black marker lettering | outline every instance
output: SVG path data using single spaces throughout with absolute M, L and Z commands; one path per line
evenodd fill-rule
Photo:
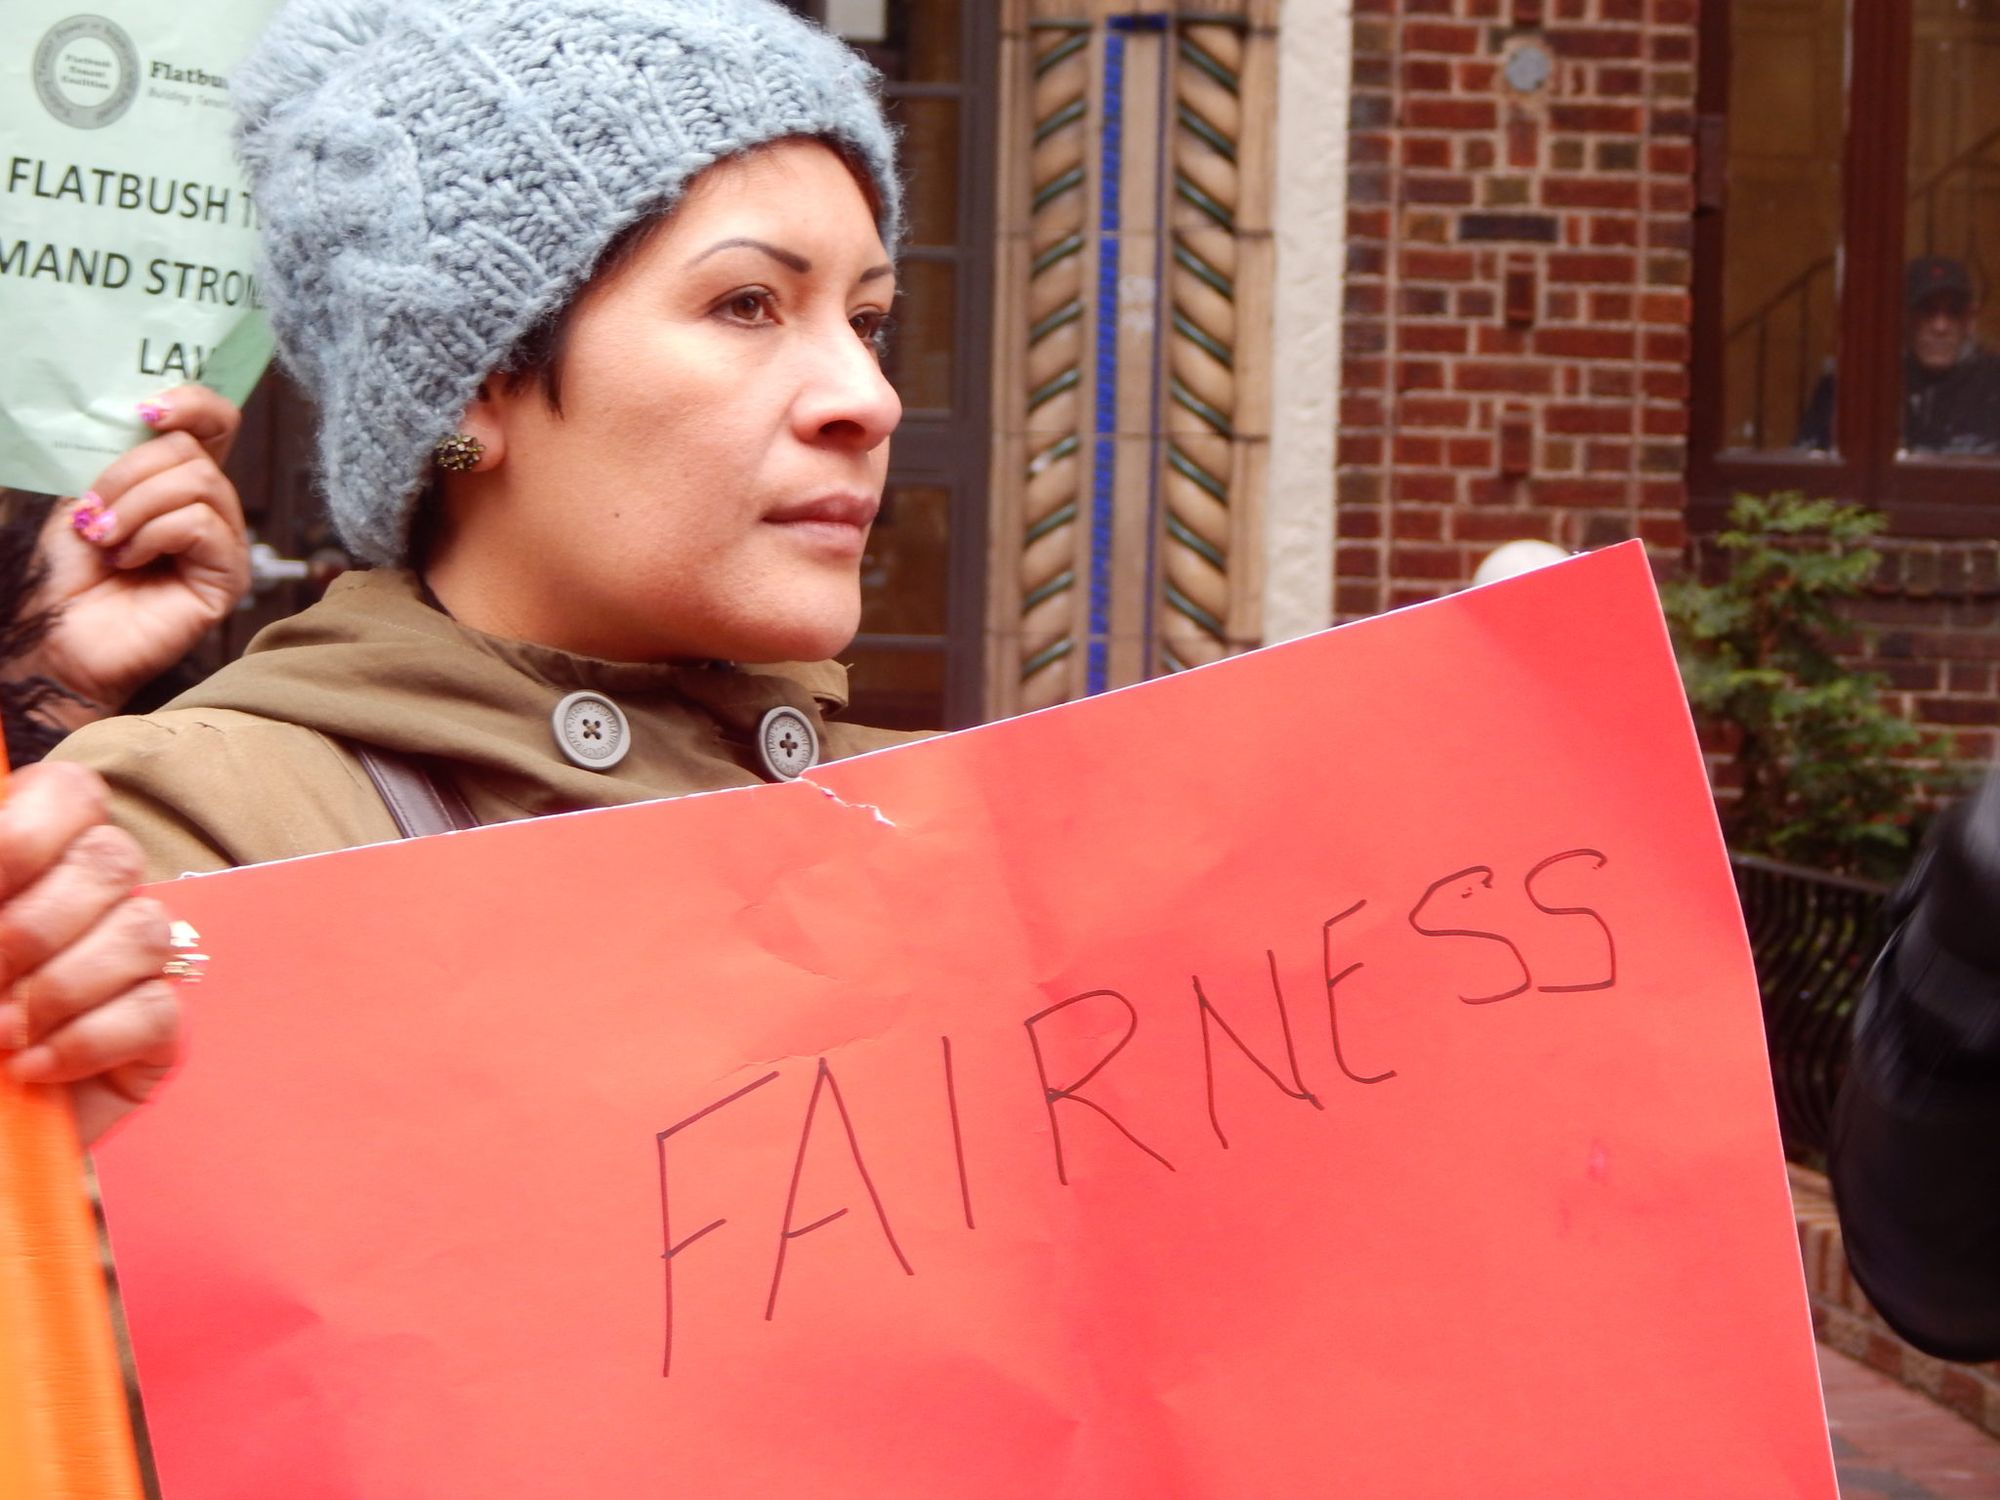
M 951 1043 L 949 1036 L 941 1037 L 947 1102 L 950 1115 L 955 1159 L 965 1224 L 969 1230 L 975 1227 L 965 1160 L 963 1139 L 957 1107 Z
M 1286 1007 L 1276 967 L 1274 950 L 1267 950 L 1267 959 L 1288 1068 L 1292 1082 L 1290 1087 L 1259 1057 L 1248 1047 L 1206 996 L 1198 975 L 1192 978 L 1201 1030 L 1208 1113 L 1215 1135 L 1224 1149 L 1229 1149 L 1229 1142 L 1220 1124 L 1215 1101 L 1215 1082 L 1210 1031 L 1211 1019 L 1248 1059 L 1287 1097 L 1307 1103 L 1322 1111 L 1325 1105 L 1305 1086 L 1300 1075 Z
M 1131 1041 L 1138 1027 L 1137 1013 L 1128 999 L 1114 990 L 1102 989 L 1077 994 L 1030 1017 L 1025 1021 L 1050 1123 L 1058 1180 L 1068 1185 L 1060 1122 L 1054 1106 L 1065 1101 L 1085 1106 L 1100 1115 L 1133 1144 L 1169 1170 L 1175 1170 L 1169 1160 L 1145 1144 L 1101 1106 L 1078 1093 Z M 1074 1082 L 1061 1088 L 1051 1086 L 1035 1028 L 1037 1024 L 1075 1004 L 1102 997 L 1113 999 L 1127 1011 L 1128 1028 L 1111 1049 Z
M 773 1319 L 789 1243 L 829 1224 L 848 1213 L 845 1207 L 794 1230 L 792 1224 L 799 1187 L 818 1102 L 823 1089 L 829 1091 L 844 1128 L 851 1157 L 871 1202 L 886 1241 L 907 1276 L 915 1273 L 896 1240 L 877 1191 L 862 1159 L 858 1139 L 832 1071 L 821 1057 L 806 1114 L 784 1214 L 765 1317 Z
M 673 1239 L 670 1221 L 665 1145 L 669 1138 L 689 1126 L 775 1080 L 780 1075 L 773 1071 L 709 1105 L 692 1115 L 656 1134 L 658 1161 L 663 1249 L 663 1274 L 665 1299 L 662 1377 L 668 1376 L 671 1370 L 674 1297 L 673 1293 L 674 1259 L 689 1247 L 726 1223 L 727 1219 L 716 1219 L 678 1242 Z
M 1532 976 L 1524 958 L 1513 942 L 1502 935 L 1481 929 L 1459 928 L 1428 928 L 1417 922 L 1418 915 L 1440 890 L 1455 883 L 1476 878 L 1478 885 L 1491 890 L 1494 877 L 1491 867 L 1477 865 L 1450 874 L 1432 883 L 1408 916 L 1410 924 L 1419 934 L 1434 937 L 1466 937 L 1498 942 L 1506 947 L 1522 970 L 1522 981 L 1511 989 L 1485 996 L 1459 996 L 1464 1004 L 1488 1004 L 1514 997 L 1527 991 L 1532 984 Z M 1460 893 L 1462 898 L 1470 895 L 1470 888 Z
M 1584 916 L 1594 921 L 1603 934 L 1607 950 L 1608 976 L 1602 980 L 1588 983 L 1537 986 L 1541 993 L 1577 993 L 1608 989 L 1615 985 L 1617 972 L 1615 941 L 1608 925 L 1594 909 L 1579 906 L 1563 907 L 1546 905 L 1535 895 L 1533 884 L 1536 877 L 1555 864 L 1578 858 L 1593 858 L 1596 868 L 1602 869 L 1608 861 L 1604 854 L 1594 849 L 1575 849 L 1551 856 L 1534 866 L 1524 879 L 1524 888 L 1530 900 L 1538 910 L 1552 916 Z
M 1332 929 L 1338 924 L 1361 910 L 1367 903 L 1362 899 L 1323 924 L 1323 961 L 1329 1022 L 1336 1062 L 1346 1077 L 1355 1082 L 1367 1084 L 1378 1083 L 1397 1076 L 1396 1070 L 1390 1069 L 1371 1075 L 1357 1074 L 1346 1062 L 1342 1046 L 1337 1009 L 1336 992 L 1338 984 L 1366 965 L 1358 959 L 1335 974 L 1332 961 Z

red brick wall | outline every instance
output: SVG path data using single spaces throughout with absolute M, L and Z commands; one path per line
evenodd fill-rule
M 1958 762 L 1973 767 L 1992 759 L 2000 745 L 2000 540 L 1924 541 L 1890 538 L 1874 543 L 1884 560 L 1869 594 L 1852 612 L 1865 630 L 1865 643 L 1855 665 L 1884 677 L 1886 696 L 1899 712 L 1933 734 L 1944 736 Z
M 1889 535 L 1869 542 L 1882 561 L 1865 594 L 1843 611 L 1858 627 L 1842 651 L 1843 663 L 1881 678 L 1883 702 L 1943 746 L 1955 770 L 1930 786 L 1926 796 L 1940 797 L 2000 754 L 2000 539 L 1919 539 Z M 1729 733 L 1711 727 L 1704 736 L 1712 784 L 1725 803 L 1740 784 Z M 1686 564 L 1699 576 L 1715 577 L 1727 567 L 1708 538 L 1693 537 Z
M 1671 563 L 1683 546 L 1696 0 L 1356 0 L 1336 599 L 1343 620 L 1441 594 L 1464 582 L 1485 552 L 1504 540 L 1534 536 L 1576 549 L 1641 536 Z M 1501 70 L 1514 51 L 1542 46 L 1555 65 L 1539 90 L 1517 91 Z

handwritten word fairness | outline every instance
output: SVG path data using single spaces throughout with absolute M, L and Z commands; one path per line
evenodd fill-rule
M 1055 1182 L 1066 1187 L 1072 1182 L 1064 1120 L 1076 1109 L 1089 1111 L 1159 1168 L 1176 1171 L 1171 1159 L 1088 1091 L 1141 1032 L 1141 1011 L 1116 988 L 1091 988 L 1069 996 L 1024 1017 L 1023 1088 L 1037 1088 L 1046 1114 Z M 1451 916 L 1454 905 L 1494 889 L 1498 874 L 1490 865 L 1470 865 L 1430 882 L 1403 919 L 1420 939 L 1484 943 L 1496 959 L 1503 949 L 1515 974 L 1502 986 L 1454 997 L 1470 1007 L 1500 1003 L 1527 993 L 1576 994 L 1614 989 L 1618 978 L 1617 945 L 1611 926 L 1595 907 L 1548 900 L 1557 872 L 1601 871 L 1609 859 L 1597 849 L 1574 848 L 1542 858 L 1519 878 L 1538 920 L 1593 923 L 1601 955 L 1585 974 L 1566 972 L 1541 984 L 1514 936 Z M 847 1206 L 799 1223 L 802 1181 L 815 1131 L 834 1131 L 835 1152 L 843 1145 L 888 1257 L 905 1276 L 918 1273 L 893 1228 L 890 1208 L 868 1165 L 862 1142 L 833 1066 L 821 1055 L 815 1063 L 773 1251 L 764 1320 L 777 1315 L 788 1256 L 796 1243 L 849 1214 Z M 1260 1056 L 1224 1015 L 1198 973 L 1191 977 L 1192 1007 L 1199 1029 L 1207 1118 L 1220 1149 L 1231 1148 L 1217 1104 L 1215 1057 L 1224 1039 L 1283 1096 L 1322 1111 L 1326 1105 L 1303 1076 L 1274 949 L 1266 957 L 1283 1063 Z M 664 1320 L 662 1376 L 673 1372 L 676 1262 L 730 1223 L 719 1216 L 676 1238 L 670 1163 L 689 1144 L 684 1133 L 755 1096 L 783 1075 L 774 1069 L 695 1110 L 655 1135 L 662 1242 Z M 1339 988 L 1367 964 L 1342 952 L 1339 930 L 1370 904 L 1361 899 L 1321 923 L 1321 971 L 1333 1059 L 1343 1078 L 1356 1085 L 1380 1085 L 1400 1076 L 1394 1067 L 1362 1072 L 1350 1062 L 1340 1020 Z M 976 1229 L 973 1181 L 967 1168 L 952 1039 L 940 1036 L 938 1084 L 948 1112 L 959 1205 L 966 1229 Z M 1072 1057 L 1079 1038 L 1096 1038 L 1095 1055 L 1079 1068 Z M 1061 1040 L 1073 1066 L 1052 1072 L 1050 1040 Z

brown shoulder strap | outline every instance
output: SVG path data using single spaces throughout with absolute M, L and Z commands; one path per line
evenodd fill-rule
M 351 741 L 348 746 L 365 769 L 404 838 L 411 838 L 451 831 L 463 831 L 482 826 L 453 784 L 433 774 L 414 759 Z

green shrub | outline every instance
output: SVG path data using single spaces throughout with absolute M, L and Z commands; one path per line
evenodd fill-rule
M 1865 542 L 1883 528 L 1884 517 L 1860 507 L 1785 492 L 1765 499 L 1739 495 L 1716 542 L 1728 559 L 1727 577 L 1714 585 L 1683 578 L 1662 591 L 1688 697 L 1698 719 L 1732 734 L 1741 795 L 1722 810 L 1725 833 L 1735 849 L 1836 872 L 1892 878 L 1906 865 L 1926 774 L 1919 762 L 1940 760 L 1946 748 L 1886 708 L 1879 698 L 1880 678 L 1844 667 L 1835 652 L 1855 631 L 1838 606 L 1861 592 L 1881 559 Z

